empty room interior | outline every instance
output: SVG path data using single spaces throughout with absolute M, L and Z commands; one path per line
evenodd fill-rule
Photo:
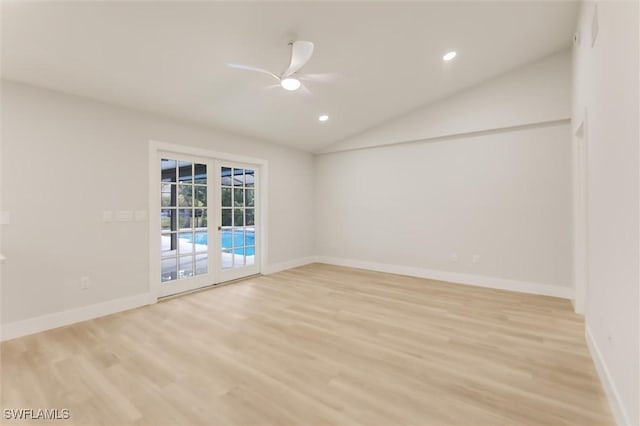
M 2 1 L 1 8 L 0 281 L 0 405 L 3 424 L 136 425 L 640 425 L 640 118 L 640 2 L 631 1 L 285 1 Z

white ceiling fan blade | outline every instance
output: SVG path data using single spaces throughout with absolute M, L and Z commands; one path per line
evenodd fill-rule
M 244 65 L 240 64 L 230 63 L 226 63 L 227 66 L 232 68 L 250 71 L 253 71 L 262 73 L 267 74 L 273 77 L 278 80 L 281 80 L 278 76 L 271 72 L 267 70 L 251 66 Z
M 306 74 L 306 73 L 299 76 L 299 79 L 303 81 L 324 82 L 335 81 L 338 77 L 338 73 L 324 73 Z
M 310 97 L 313 95 L 311 91 L 306 87 L 303 85 L 302 84 L 298 91 L 304 96 L 306 97 Z
M 270 85 L 257 88 L 256 88 L 251 91 L 247 93 L 251 94 L 257 94 L 267 92 L 281 87 L 280 84 L 276 84 L 274 85 Z
M 308 41 L 295 41 L 292 45 L 292 50 L 290 64 L 286 71 L 282 75 L 283 77 L 287 77 L 293 74 L 299 70 L 308 62 L 312 55 L 314 47 L 313 43 Z
M 248 97 L 262 96 L 267 94 L 271 91 L 277 88 L 281 88 L 280 87 L 280 84 L 270 85 L 251 89 L 246 91 L 242 93 L 242 97 L 245 99 Z

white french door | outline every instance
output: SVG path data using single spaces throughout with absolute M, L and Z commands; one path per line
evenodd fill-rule
M 245 164 L 222 162 L 210 158 L 160 152 L 160 213 L 159 243 L 160 247 L 160 278 L 157 295 L 161 297 L 183 292 L 259 273 L 257 234 L 257 187 L 258 171 L 257 167 Z
M 216 243 L 219 259 L 219 276 L 221 282 L 232 280 L 259 273 L 259 268 L 257 260 L 258 250 L 257 218 L 256 209 L 258 196 L 256 183 L 258 178 L 258 170 L 252 166 L 228 162 L 217 162 L 215 175 L 219 178 L 217 186 L 218 190 L 216 199 L 217 207 L 217 233 L 218 239 Z

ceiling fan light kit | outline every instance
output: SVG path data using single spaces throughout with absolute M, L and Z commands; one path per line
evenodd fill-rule
M 313 53 L 314 45 L 312 42 L 299 40 L 289 43 L 291 50 L 291 55 L 289 65 L 287 69 L 278 75 L 270 71 L 256 67 L 232 63 L 227 63 L 228 66 L 233 68 L 264 73 L 273 77 L 279 81 L 281 87 L 288 91 L 293 91 L 297 90 L 301 87 L 301 83 L 299 79 L 293 76 L 296 73 L 309 61 Z
M 454 51 L 450 51 L 443 56 L 443 60 L 446 61 L 450 61 L 456 57 L 457 56 L 457 52 Z
M 289 77 L 281 79 L 280 84 L 284 89 L 290 91 L 294 91 L 299 89 L 301 85 L 301 82 L 297 79 L 293 77 Z

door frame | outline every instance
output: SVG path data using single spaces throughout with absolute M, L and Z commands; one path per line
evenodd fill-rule
M 573 195 L 573 268 L 574 294 L 573 299 L 574 311 L 579 314 L 585 315 L 589 278 L 589 260 L 590 256 L 588 232 L 589 215 L 588 198 L 588 141 L 587 110 L 576 128 L 572 133 L 573 145 Z
M 160 152 L 191 156 L 204 157 L 212 160 L 244 163 L 255 167 L 259 174 L 256 188 L 260 195 L 256 201 L 256 215 L 260 217 L 260 226 L 256 226 L 256 232 L 259 239 L 257 248 L 261 251 L 258 257 L 258 274 L 266 270 L 268 255 L 268 234 L 267 230 L 268 216 L 268 161 L 263 159 L 215 151 L 183 145 L 164 142 L 154 140 L 150 140 L 148 144 L 148 186 L 149 250 L 149 292 L 152 303 L 158 300 L 161 283 L 161 255 L 158 240 L 160 233 L 160 216 L 158 211 L 160 204 Z

